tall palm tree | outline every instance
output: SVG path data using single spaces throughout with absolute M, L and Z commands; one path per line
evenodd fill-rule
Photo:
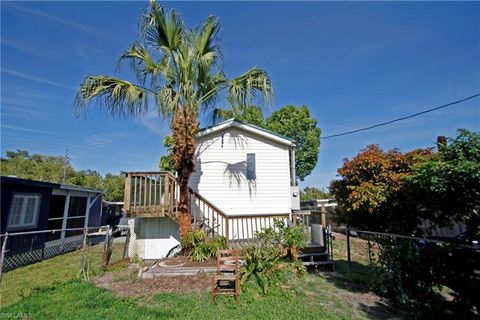
M 106 108 L 114 116 L 119 115 L 135 117 L 149 111 L 154 105 L 160 116 L 171 119 L 174 168 L 177 172 L 177 180 L 180 190 L 178 208 L 181 214 L 180 223 L 180 233 L 182 237 L 192 227 L 188 203 L 188 184 L 189 178 L 194 169 L 195 138 L 199 128 L 198 114 L 213 106 L 220 94 L 224 94 L 227 99 L 237 105 L 246 105 L 255 98 L 261 98 L 267 105 L 273 96 L 273 89 L 268 74 L 255 66 L 237 78 L 229 79 L 224 75 L 218 35 L 220 28 L 220 22 L 215 16 L 210 16 L 198 26 L 190 29 L 186 28 L 180 15 L 174 10 L 168 10 L 152 0 L 141 17 L 139 37 L 121 56 L 119 63 L 128 62 L 138 83 L 103 75 L 87 76 L 79 88 L 75 103 L 76 109 L 86 109 L 91 102 L 95 101 Z

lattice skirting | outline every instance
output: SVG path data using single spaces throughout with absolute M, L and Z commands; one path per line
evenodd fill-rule
M 5 257 L 4 268 L 3 270 L 6 271 L 12 270 L 22 266 L 41 261 L 45 259 L 51 258 L 65 253 L 77 250 L 82 244 L 82 239 L 77 239 L 69 241 L 66 239 L 65 243 L 60 243 L 52 246 L 48 246 L 43 249 L 39 249 L 10 256 Z

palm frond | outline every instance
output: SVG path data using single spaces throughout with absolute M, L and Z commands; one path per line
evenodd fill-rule
M 229 81 L 227 98 L 232 105 L 243 106 L 247 106 L 255 99 L 261 97 L 266 105 L 270 105 L 273 101 L 274 93 L 270 77 L 264 70 L 254 67 L 238 77 Z
M 78 91 L 74 104 L 76 112 L 81 112 L 85 110 L 92 101 L 96 100 L 101 106 L 105 106 L 110 113 L 114 116 L 135 116 L 147 111 L 148 107 L 147 100 L 147 89 L 141 87 L 133 84 L 127 81 L 107 76 L 99 75 L 97 76 L 89 76 L 85 78 Z
M 154 1 L 151 1 L 147 10 L 141 20 L 141 29 L 146 42 L 151 46 L 169 52 L 176 50 L 183 40 L 185 31 L 185 28 L 181 16 L 174 10 L 166 10 L 161 5 Z
M 172 88 L 167 86 L 163 86 L 155 95 L 155 99 L 159 114 L 164 117 L 168 117 L 172 115 L 176 112 L 179 107 L 179 103 L 180 95 Z
M 198 28 L 192 33 L 192 41 L 194 46 L 196 50 L 196 53 L 202 64 L 209 66 L 215 63 L 218 58 L 222 56 L 220 50 L 218 43 L 218 36 L 220 29 L 220 21 L 217 17 L 213 16 L 209 16 L 205 22 Z
M 166 76 L 168 66 L 168 62 L 170 53 L 166 52 L 160 60 L 161 61 L 156 62 L 150 53 L 147 48 L 140 43 L 136 42 L 124 52 L 120 58 L 118 63 L 119 67 L 122 62 L 128 62 L 132 70 L 135 74 L 140 82 L 144 84 L 149 77 L 152 84 L 155 84 L 157 82 L 159 75 Z
M 226 87 L 228 81 L 223 72 L 219 72 L 213 75 L 207 73 L 205 83 L 199 87 L 200 95 L 199 104 L 207 108 L 213 105 L 215 102 L 219 92 Z

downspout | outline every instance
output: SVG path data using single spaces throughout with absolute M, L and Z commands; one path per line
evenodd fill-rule
M 295 150 L 296 146 L 293 142 L 292 145 L 290 149 L 290 177 L 291 181 L 290 185 L 292 186 L 296 186 L 296 180 L 295 161 L 296 163 L 295 156 Z
M 295 143 L 292 142 L 292 144 L 290 148 L 290 186 L 296 186 L 296 177 L 295 166 Z M 293 210 L 291 209 L 289 215 L 289 220 L 293 223 L 294 223 L 293 218 Z M 290 199 L 292 199 L 292 188 L 290 188 Z M 291 203 L 291 207 L 292 207 L 292 201 Z

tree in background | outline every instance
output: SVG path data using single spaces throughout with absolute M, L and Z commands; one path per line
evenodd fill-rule
M 26 179 L 30 179 L 59 183 L 63 182 L 63 171 L 65 168 L 65 183 L 71 183 L 76 177 L 76 173 L 73 167 L 68 160 L 66 161 L 64 157 L 58 156 L 52 156 L 36 154 L 29 154 L 29 152 L 24 150 L 19 150 L 15 151 L 7 151 L 5 158 L 1 158 L 0 166 L 1 174 L 5 176 L 11 175 Z
M 447 225 L 452 221 L 458 221 L 466 224 L 468 233 L 480 236 L 480 134 L 463 129 L 459 129 L 456 139 L 449 139 L 446 143 L 439 146 L 439 151 L 427 161 L 416 167 L 412 175 L 408 180 L 408 185 L 417 196 L 416 201 L 427 216 L 439 226 Z
M 321 131 L 317 124 L 317 120 L 312 118 L 308 106 L 297 107 L 292 105 L 287 105 L 274 112 L 271 116 L 266 119 L 266 128 L 270 130 L 294 139 L 296 143 L 296 160 L 295 165 L 296 173 L 296 177 L 302 181 L 313 171 L 317 163 L 320 145 L 320 137 Z
M 165 136 L 165 137 L 163 141 L 163 145 L 165 148 L 167 152 L 167 154 L 160 157 L 159 167 L 161 171 L 165 171 L 172 172 L 174 171 L 173 152 L 173 143 L 174 145 L 173 137 L 169 135 Z
M 258 126 L 259 127 L 265 127 L 265 124 L 262 109 L 256 106 L 252 106 L 242 107 L 234 107 L 231 109 L 214 109 L 213 124 L 215 124 L 228 119 L 234 118 L 239 121 Z
M 405 178 L 412 174 L 417 166 L 431 158 L 432 153 L 431 149 L 419 149 L 404 153 L 397 150 L 384 151 L 377 145 L 369 145 L 354 157 L 350 159 L 345 159 L 343 165 L 338 171 L 340 178 L 331 182 L 330 191 L 338 203 L 336 215 L 337 222 L 359 228 L 363 228 L 378 231 L 406 234 L 411 234 L 421 221 L 418 208 L 412 200 L 412 193 L 404 187 L 406 182 Z
M 71 184 L 83 186 L 89 188 L 93 188 L 101 190 L 102 188 L 103 179 L 102 175 L 98 172 L 97 171 L 88 169 L 89 170 L 83 170 L 77 171 L 75 175 L 70 179 L 67 182 Z
M 330 195 L 329 192 L 324 190 L 324 188 L 309 187 L 305 187 L 304 189 L 300 191 L 300 199 L 303 201 L 310 200 L 325 199 L 329 199 Z
M 445 226 L 452 222 L 464 222 L 467 227 L 467 240 L 478 239 L 479 234 L 480 186 L 480 134 L 460 129 L 455 139 L 439 139 L 438 151 L 434 152 L 430 149 L 418 149 L 404 154 L 396 150 L 384 151 L 375 145 L 369 146 L 350 160 L 346 159 L 338 172 L 341 178 L 331 183 L 330 190 L 338 202 L 337 221 L 359 229 L 367 229 L 399 234 L 424 236 L 424 231 L 420 224 L 426 218 L 435 226 Z M 403 303 L 420 318 L 430 317 L 437 318 L 436 311 L 443 315 L 445 310 L 433 310 L 429 301 L 437 301 L 441 298 L 439 292 L 442 287 L 447 286 L 452 291 L 455 298 L 455 317 L 468 318 L 473 317 L 475 306 L 479 306 L 478 289 L 479 283 L 476 271 L 478 264 L 478 254 L 475 249 L 461 248 L 451 244 L 430 244 L 403 238 L 376 238 L 375 242 L 379 245 L 377 277 L 379 289 L 390 294 Z
M 122 202 L 124 201 L 124 194 L 125 176 L 122 174 L 116 175 L 111 173 L 107 173 L 103 179 L 101 189 L 105 191 L 105 200 L 109 201 Z
M 480 234 L 480 134 L 461 129 L 455 139 L 450 139 L 439 145 L 438 152 L 434 152 L 430 149 L 418 149 L 410 152 L 402 153 L 397 150 L 384 151 L 376 145 L 370 145 L 350 160 L 345 158 L 342 168 L 337 169 L 341 179 L 332 181 L 330 190 L 339 204 L 338 217 L 344 223 L 354 227 L 408 234 L 415 232 L 422 219 L 427 219 L 440 227 L 446 226 L 453 221 L 466 223 L 468 232 Z
M 138 37 L 131 47 L 122 55 L 120 62 L 129 62 L 137 84 L 110 76 L 99 75 L 86 77 L 80 87 L 75 104 L 77 108 L 84 109 L 94 100 L 105 106 L 112 115 L 122 115 L 135 116 L 146 113 L 153 105 L 148 103 L 149 96 L 160 115 L 172 119 L 171 125 L 173 141 L 172 150 L 174 168 L 177 172 L 177 181 L 180 191 L 178 206 L 180 214 L 180 234 L 182 238 L 191 228 L 191 220 L 188 203 L 188 181 L 194 169 L 195 140 L 199 127 L 198 115 L 200 111 L 208 110 L 222 91 L 232 105 L 248 106 L 254 98 L 259 97 L 268 102 L 273 94 L 273 90 L 269 76 L 265 71 L 255 67 L 236 78 L 228 79 L 223 72 L 222 54 L 219 43 L 220 22 L 216 17 L 210 16 L 201 24 L 193 28 L 186 28 L 182 18 L 175 10 L 167 10 L 152 0 L 141 17 Z
M 104 199 L 108 201 L 123 201 L 124 185 L 124 177 L 122 174 L 118 175 L 107 173 L 104 178 L 99 172 L 92 170 L 84 170 L 76 171 L 69 161 L 60 156 L 51 156 L 36 154 L 30 154 L 24 150 L 18 150 L 16 151 L 7 151 L 5 158 L 0 158 L 0 174 L 4 176 L 15 176 L 19 178 L 35 180 L 47 182 L 59 183 L 63 183 L 63 173 L 65 169 L 65 183 L 105 191 Z

